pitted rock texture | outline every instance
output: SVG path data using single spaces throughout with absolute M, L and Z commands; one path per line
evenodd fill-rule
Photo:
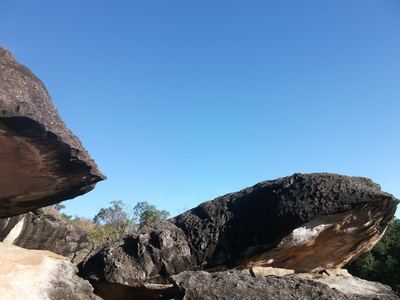
M 96 246 L 84 259 L 80 265 L 80 276 L 87 277 L 94 282 L 107 282 L 139 288 L 149 283 L 153 284 L 166 283 L 168 276 L 179 273 L 192 268 L 196 262 L 191 253 L 190 247 L 182 230 L 170 222 L 164 221 L 144 229 L 139 234 L 129 235 L 122 239 Z
M 388 286 L 377 282 L 373 282 L 361 279 L 356 277 L 350 276 L 331 276 L 329 277 L 325 277 L 316 281 L 327 285 L 331 288 L 339 291 L 347 295 L 347 297 L 351 299 L 366 300 L 374 299 L 385 300 L 396 300 L 400 299 L 400 297 L 394 293 L 392 289 Z
M 372 299 L 377 300 L 398 300 L 400 297 L 388 286 L 377 282 L 369 281 L 352 276 L 344 269 L 336 269 L 334 270 L 329 270 L 319 273 L 299 273 L 294 276 L 307 279 L 322 283 L 327 285 L 331 288 L 339 291 L 346 295 L 349 299 L 368 300 Z
M 177 226 L 185 232 L 197 261 L 197 265 L 207 269 L 224 266 L 228 268 L 246 268 L 254 266 L 269 266 L 279 268 L 293 269 L 297 272 L 315 271 L 338 268 L 371 248 L 381 237 L 394 214 L 399 201 L 389 194 L 382 192 L 379 185 L 366 178 L 342 176 L 336 174 L 316 173 L 314 174 L 299 174 L 270 181 L 265 181 L 236 193 L 229 194 L 207 202 L 171 220 Z M 335 258 L 318 255 L 319 251 L 329 254 L 334 253 Z
M 42 207 L 57 203 L 83 194 L 94 188 L 95 183 L 105 178 L 78 139 L 65 125 L 53 104 L 44 85 L 27 67 L 20 65 L 10 53 L 0 46 L 0 179 L 0 218 L 18 215 Z
M 302 279 L 295 277 L 268 277 L 264 278 L 260 277 L 253 277 L 230 272 L 223 272 L 209 273 L 202 271 L 198 272 L 184 272 L 180 274 L 172 276 L 172 280 L 176 289 L 175 300 L 195 300 L 200 299 L 209 300 L 214 299 L 225 300 L 244 300 L 269 299 L 273 300 L 290 299 L 297 299 L 301 300 L 308 299 L 349 299 L 344 294 L 325 285 L 314 281 Z
M 125 287 L 137 289 L 146 289 L 148 284 L 167 284 L 169 277 L 185 270 L 206 270 L 211 271 L 257 267 L 269 267 L 291 269 L 297 272 L 319 272 L 326 269 L 336 269 L 370 249 L 381 237 L 394 214 L 399 201 L 389 194 L 382 192 L 379 185 L 366 178 L 342 176 L 334 174 L 318 173 L 316 174 L 299 174 L 275 180 L 265 181 L 236 193 L 232 193 L 204 203 L 195 208 L 167 221 L 156 224 L 144 231 L 93 249 L 80 265 L 80 275 L 90 280 L 99 291 L 105 286 L 118 285 L 119 291 Z
M 27 249 L 48 250 L 55 253 L 72 258 L 77 251 L 90 247 L 90 240 L 88 232 L 80 228 L 73 226 L 61 218 L 58 212 L 53 206 L 39 209 L 36 213 L 30 212 L 22 215 L 0 219 L 0 242 L 11 244 Z
M 101 300 L 101 298 L 93 294 L 93 288 L 89 283 L 76 275 L 76 268 L 68 259 L 48 251 L 36 250 L 29 250 L 8 244 L 0 243 L 0 251 L 2 258 L 0 266 L 0 299 L 7 299 L 30 300 L 57 300 L 61 299 L 70 300 Z
M 203 271 L 197 272 L 192 272 L 188 271 L 171 277 L 175 290 L 175 300 L 220 299 L 236 299 L 240 300 L 271 299 L 281 300 L 282 299 L 297 299 L 302 300 L 306 299 L 319 300 L 325 299 L 340 300 L 396 300 L 400 299 L 390 288 L 381 284 L 374 282 L 370 282 L 350 276 L 346 276 L 326 277 L 320 280 L 311 280 L 293 276 L 252 277 L 243 272 L 224 272 L 208 273 Z

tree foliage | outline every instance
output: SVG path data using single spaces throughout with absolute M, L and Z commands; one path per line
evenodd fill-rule
M 132 213 L 126 205 L 124 205 L 122 201 L 112 201 L 111 203 L 113 206 L 106 208 L 102 208 L 98 214 L 93 218 L 93 221 L 96 226 L 97 231 L 96 234 L 96 238 L 102 242 L 108 240 L 112 240 L 117 239 L 127 234 L 135 231 L 135 218 Z
M 386 232 L 382 239 L 380 240 L 370 252 L 364 254 L 355 261 L 345 266 L 352 275 L 368 280 L 380 282 L 391 286 L 393 290 L 399 293 L 400 291 L 400 219 L 393 219 L 389 224 Z
M 59 212 L 60 210 L 65 208 L 65 205 L 59 203 L 57 204 L 52 205 L 55 207 L 53 208 L 56 208 Z
M 170 213 L 165 210 L 160 211 L 154 206 L 145 201 L 143 202 L 138 202 L 134 208 L 132 209 L 119 200 L 120 201 L 112 201 L 110 207 L 106 208 L 101 208 L 92 220 L 81 217 L 68 215 L 64 213 L 60 214 L 62 218 L 71 224 L 84 229 L 89 232 L 94 245 L 108 241 L 117 239 L 152 224 L 167 219 Z M 59 210 L 65 208 L 62 204 L 55 207 Z
M 134 214 L 138 219 L 139 221 L 136 228 L 141 229 L 149 225 L 160 221 L 165 220 L 169 217 L 169 213 L 165 210 L 160 211 L 156 209 L 156 207 L 146 202 L 138 202 L 134 208 Z

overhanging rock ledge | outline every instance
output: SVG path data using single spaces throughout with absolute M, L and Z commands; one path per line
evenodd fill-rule
M 26 67 L 18 63 L 10 53 L 0 46 L 0 180 L 0 218 L 17 215 L 79 196 L 93 189 L 96 183 L 106 178 L 100 171 L 79 140 L 65 125 L 53 104 L 44 84 Z

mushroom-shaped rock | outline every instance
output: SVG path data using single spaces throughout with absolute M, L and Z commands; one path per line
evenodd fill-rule
M 105 178 L 78 139 L 65 125 L 53 104 L 44 85 L 27 67 L 20 65 L 10 53 L 0 46 L 0 180 L 0 218 L 12 216 L 20 214 L 81 195 L 93 189 L 96 183 Z
M 319 272 L 323 270 L 339 268 L 371 248 L 381 238 L 394 214 L 399 201 L 389 194 L 382 192 L 379 185 L 366 178 L 342 176 L 337 174 L 317 173 L 315 174 L 299 174 L 275 180 L 265 181 L 238 192 L 229 194 L 201 204 L 197 207 L 167 221 L 156 224 L 138 233 L 93 249 L 80 265 L 80 274 L 91 281 L 99 295 L 104 296 L 101 291 L 111 291 L 113 286 L 121 290 L 141 293 L 145 290 L 164 290 L 166 294 L 169 284 L 168 277 L 186 270 L 204 270 L 213 271 L 227 269 L 244 269 L 258 267 L 269 267 L 289 269 L 299 272 Z

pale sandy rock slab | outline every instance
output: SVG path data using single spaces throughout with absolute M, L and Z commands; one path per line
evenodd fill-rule
M 10 53 L 0 46 L 0 180 L 0 217 L 7 217 L 25 213 L 31 210 L 57 203 L 83 194 L 93 189 L 96 183 L 105 178 L 78 139 L 64 124 L 52 102 L 44 85 L 27 67 L 20 65 Z
M 350 276 L 331 276 L 315 280 L 321 283 L 323 283 L 327 285 L 333 289 L 335 289 L 345 294 L 352 299 L 363 299 L 396 300 L 400 299 L 392 290 L 389 286 L 382 284 L 378 282 L 373 282 Z
M 296 272 L 293 270 L 285 269 L 281 268 L 265 267 L 254 267 L 250 269 L 250 273 L 255 277 L 259 277 L 276 276 L 283 276 L 293 274 Z
M 36 250 L 27 250 L 10 244 L 0 243 L 1 262 L 0 267 L 0 299 L 37 300 L 100 300 L 101 298 L 93 294 L 93 289 L 89 283 L 76 275 L 76 267 L 66 258 L 48 251 Z

